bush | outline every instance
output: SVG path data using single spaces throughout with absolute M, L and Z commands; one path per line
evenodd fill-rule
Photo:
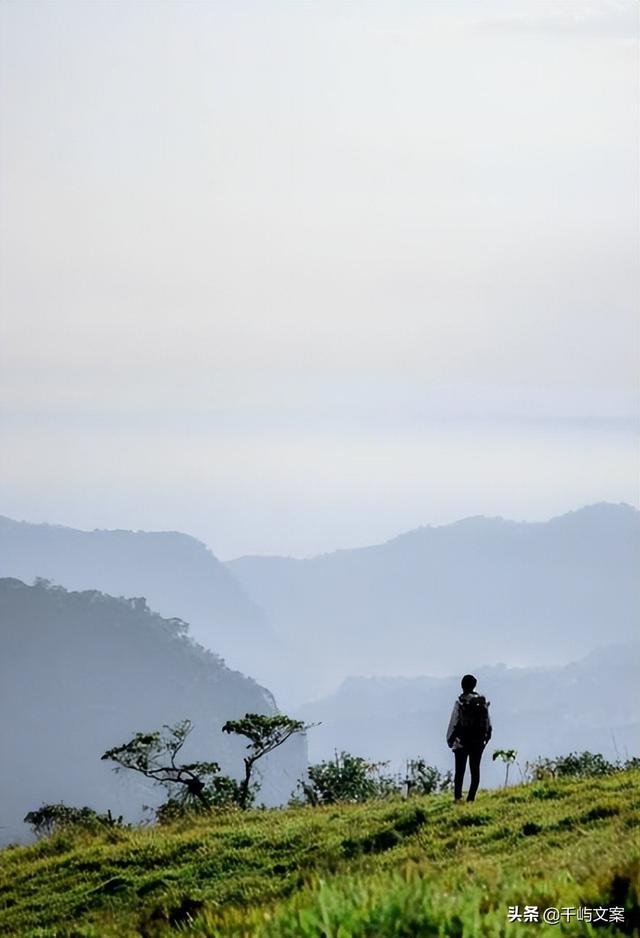
M 580 753 L 575 752 L 564 756 L 558 756 L 553 759 L 540 757 L 533 762 L 527 764 L 527 771 L 530 778 L 537 780 L 566 777 L 575 778 L 583 778 L 608 775 L 618 772 L 640 767 L 640 760 L 637 756 L 624 761 L 609 762 L 602 754 L 584 751 Z
M 205 790 L 204 794 L 211 807 L 219 807 L 240 806 L 242 799 L 241 783 L 228 776 L 219 775 L 212 778 L 210 783 Z M 246 796 L 246 806 L 253 804 L 259 785 L 250 786 Z
M 209 785 L 203 789 L 200 799 L 195 799 L 184 793 L 179 793 L 155 809 L 155 817 L 159 824 L 168 824 L 177 820 L 208 813 L 212 809 L 219 808 L 238 807 L 240 803 L 240 783 L 228 776 L 219 775 L 213 777 Z M 254 803 L 256 789 L 251 788 L 248 794 L 248 804 Z
M 435 766 L 428 765 L 424 759 L 418 758 L 407 763 L 407 775 L 405 780 L 407 795 L 417 794 L 423 795 L 452 790 L 452 772 L 441 773 Z
M 341 802 L 359 802 L 405 794 L 410 795 L 414 794 L 423 795 L 452 790 L 452 772 L 443 773 L 420 758 L 408 761 L 406 776 L 390 774 L 383 771 L 390 763 L 384 762 L 370 762 L 359 756 L 342 752 L 333 759 L 309 766 L 307 780 L 299 780 L 298 787 L 302 793 L 302 802 L 314 805 Z
M 399 789 L 398 780 L 390 776 L 381 774 L 381 769 L 388 763 L 372 763 L 361 757 L 346 752 L 342 752 L 333 759 L 309 766 L 307 779 L 298 783 L 303 795 L 303 800 L 312 805 L 329 804 L 340 802 L 361 802 L 369 799 L 398 793 Z
M 588 751 L 580 753 L 572 753 L 556 759 L 556 772 L 558 777 L 583 777 L 609 775 L 620 768 L 614 764 L 609 762 L 599 753 L 592 753 Z
M 62 803 L 44 805 L 39 809 L 29 812 L 24 818 L 24 822 L 30 825 L 37 836 L 45 836 L 72 827 L 87 830 L 94 832 L 102 828 L 124 827 L 122 816 L 114 818 L 109 810 L 106 814 L 100 814 L 86 806 L 80 808 L 68 806 Z

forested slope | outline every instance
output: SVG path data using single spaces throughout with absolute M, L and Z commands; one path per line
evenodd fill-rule
M 143 804 L 157 801 L 157 791 L 124 776 L 118 777 L 99 758 L 106 749 L 126 741 L 137 731 L 150 731 L 189 717 L 196 726 L 184 753 L 188 756 L 221 762 L 225 773 L 241 774 L 243 746 L 219 730 L 223 722 L 250 712 L 274 713 L 275 702 L 270 692 L 239 672 L 228 669 L 220 658 L 192 642 L 185 634 L 185 623 L 155 615 L 142 599 L 116 599 L 96 591 L 70 592 L 41 583 L 31 587 L 14 578 L 0 581 L 0 751 L 3 755 L 0 782 L 0 834 L 4 842 L 27 831 L 21 823 L 24 814 L 44 802 L 64 801 L 138 817 Z M 270 803 L 287 799 L 306 764 L 304 740 L 293 740 L 271 757 L 262 794 Z

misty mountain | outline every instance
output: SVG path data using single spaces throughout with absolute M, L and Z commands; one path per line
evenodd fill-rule
M 640 642 L 600 647 L 576 662 L 557 668 L 508 668 L 503 665 L 471 669 L 479 679 L 478 690 L 489 698 L 494 733 L 484 759 L 483 784 L 498 784 L 504 779 L 504 766 L 491 764 L 491 754 L 495 748 L 517 748 L 520 765 L 541 755 L 550 757 L 584 749 L 602 753 L 612 760 L 640 754 L 640 695 L 637 689 L 637 676 L 640 671 Z M 453 759 L 444 739 L 453 701 L 460 692 L 460 675 L 445 678 L 405 677 L 348 678 L 333 695 L 301 707 L 297 715 L 308 721 L 323 721 L 309 736 L 309 757 L 312 762 L 332 757 L 335 749 L 348 751 L 376 760 L 390 760 L 396 766 L 404 765 L 404 760 L 420 755 L 442 768 L 452 767 Z
M 130 773 L 117 776 L 99 756 L 108 748 L 127 741 L 136 731 L 154 730 L 189 717 L 196 725 L 184 751 L 186 759 L 218 760 L 224 773 L 240 776 L 246 741 L 221 733 L 222 724 L 247 712 L 274 713 L 277 707 L 270 692 L 242 674 L 226 667 L 221 659 L 185 636 L 185 623 L 155 615 L 142 599 L 116 599 L 97 591 L 72 592 L 40 582 L 33 586 L 9 578 L 0 580 L 0 746 L 2 757 L 0 780 L 0 840 L 5 842 L 27 834 L 21 822 L 27 811 L 55 801 L 113 811 L 133 819 L 139 817 L 141 805 L 158 803 L 159 791 Z M 306 765 L 306 742 L 298 736 L 265 760 L 262 799 L 271 804 L 287 799 Z
M 225 564 L 254 602 L 264 609 L 289 651 L 299 694 L 325 693 L 347 674 L 407 674 L 461 672 L 469 669 L 469 662 L 506 662 L 513 665 L 565 663 L 604 642 L 627 641 L 634 637 L 640 615 L 640 513 L 628 505 L 598 504 L 540 523 L 513 522 L 498 518 L 474 517 L 441 527 L 422 527 L 378 546 L 336 552 L 304 560 L 278 557 L 243 557 Z
M 153 610 L 165 616 L 178 616 L 188 621 L 194 637 L 249 674 L 258 665 L 264 653 L 275 641 L 265 616 L 247 596 L 235 578 L 204 544 L 189 535 L 173 532 L 110 531 L 102 530 L 87 532 L 55 525 L 23 523 L 0 517 L 0 576 L 14 577 L 30 583 L 38 576 L 74 590 L 96 589 L 114 596 L 144 596 Z

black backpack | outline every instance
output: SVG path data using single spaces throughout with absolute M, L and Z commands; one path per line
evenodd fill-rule
M 458 698 L 459 704 L 458 735 L 464 744 L 477 743 L 484 743 L 488 734 L 489 720 L 489 703 L 483 695 L 462 695 Z

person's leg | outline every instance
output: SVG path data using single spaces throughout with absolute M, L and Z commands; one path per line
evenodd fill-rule
M 469 801 L 474 801 L 479 784 L 480 778 L 480 765 L 483 749 L 483 747 L 474 747 L 469 753 L 469 764 L 471 781 L 467 799 Z
M 454 797 L 456 801 L 460 800 L 462 797 L 462 789 L 467 760 L 467 751 L 464 749 L 454 750 L 455 762 L 454 789 Z

